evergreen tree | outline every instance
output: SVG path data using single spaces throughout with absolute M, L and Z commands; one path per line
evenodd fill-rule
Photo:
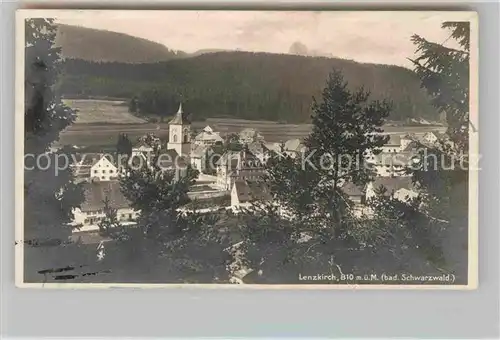
M 457 148 L 468 151 L 469 113 L 469 74 L 470 22 L 445 22 L 441 27 L 452 30 L 450 37 L 457 42 L 461 49 L 451 48 L 439 43 L 429 41 L 417 35 L 412 35 L 412 41 L 416 46 L 417 59 L 410 59 L 413 63 L 415 72 L 421 80 L 422 86 L 428 91 L 434 105 L 440 112 L 445 114 L 448 127 L 447 132 Z
M 467 277 L 468 221 L 468 149 L 469 129 L 476 129 L 469 123 L 469 72 L 470 22 L 444 22 L 442 28 L 451 30 L 450 39 L 454 39 L 461 49 L 451 48 L 435 42 L 431 42 L 417 35 L 412 36 L 412 40 L 416 46 L 417 58 L 413 59 L 416 74 L 421 78 L 422 85 L 430 94 L 433 104 L 440 112 L 445 113 L 448 127 L 447 131 L 450 141 L 444 140 L 434 146 L 425 148 L 420 154 L 419 166 L 409 169 L 415 182 L 422 188 L 422 203 L 418 208 L 424 210 L 428 219 L 439 225 L 434 228 L 439 235 L 435 238 L 441 241 L 446 262 L 445 269 L 456 274 L 457 282 L 465 282 Z
M 235 133 L 231 133 L 226 136 L 225 135 L 223 146 L 224 144 L 224 150 L 227 151 L 240 151 L 244 148 L 240 141 L 239 136 Z
M 138 137 L 138 142 L 143 143 L 152 148 L 155 150 L 159 150 L 161 147 L 161 141 L 159 137 L 152 133 L 149 133 L 145 135 L 139 138 Z
M 315 171 L 320 179 L 315 190 L 319 198 L 320 209 L 332 217 L 332 224 L 334 228 L 342 228 L 343 218 L 350 214 L 349 203 L 342 191 L 341 186 L 348 181 L 363 187 L 371 178 L 373 173 L 365 162 L 365 156 L 367 152 L 380 153 L 380 149 L 387 141 L 389 137 L 381 135 L 383 122 L 389 115 L 392 106 L 386 101 L 369 101 L 370 94 L 362 88 L 352 92 L 348 89 L 348 85 L 340 72 L 335 71 L 330 74 L 325 88 L 322 94 L 322 102 L 318 102 L 313 97 L 313 130 L 310 136 L 306 139 L 305 144 L 308 150 L 308 154 L 305 159 L 303 171 Z
M 79 254 L 72 246 L 63 247 L 62 244 L 66 244 L 73 228 L 69 225 L 73 217 L 72 209 L 79 206 L 83 199 L 82 189 L 73 182 L 73 174 L 68 165 L 70 158 L 69 149 L 65 148 L 55 151 L 50 150 L 52 143 L 58 140 L 61 131 L 74 122 L 77 114 L 63 103 L 58 93 L 54 92 L 54 85 L 58 79 L 61 60 L 60 49 L 54 47 L 56 29 L 52 19 L 26 19 L 25 25 L 25 144 L 24 199 L 24 243 L 25 281 L 39 280 L 36 271 L 53 267 L 70 265 L 66 262 L 78 261 L 74 258 Z M 35 244 L 39 247 L 29 247 Z
M 137 101 L 138 101 L 136 97 L 134 95 L 134 97 L 130 99 L 129 104 L 128 111 L 131 113 L 138 113 L 138 106 Z
M 117 209 L 113 208 L 110 201 L 108 197 L 106 196 L 103 202 L 104 206 L 103 208 L 103 212 L 105 216 L 99 221 L 98 225 L 100 233 L 102 236 L 111 238 L 115 240 L 121 241 L 126 238 L 126 232 L 124 228 L 119 221 L 117 215 Z
M 132 143 L 126 134 L 122 133 L 120 133 L 118 137 L 117 143 L 116 147 L 118 156 L 119 155 L 126 155 L 131 156 L 132 152 Z

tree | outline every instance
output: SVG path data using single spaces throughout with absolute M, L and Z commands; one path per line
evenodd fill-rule
M 439 43 L 431 42 L 417 35 L 413 35 L 411 39 L 416 46 L 417 59 L 410 59 L 413 63 L 415 72 L 421 80 L 422 87 L 426 89 L 432 99 L 432 103 L 440 112 L 445 114 L 448 127 L 448 134 L 456 146 L 464 151 L 468 151 L 469 113 L 469 70 L 470 22 L 444 22 L 442 28 L 451 29 L 450 37 L 457 42 L 461 49 L 450 48 Z
M 143 143 L 152 148 L 154 149 L 152 150 L 159 150 L 161 147 L 161 141 L 159 137 L 152 133 L 148 133 L 148 134 L 138 138 L 138 142 L 141 143 Z
M 420 154 L 419 166 L 408 170 L 415 183 L 422 188 L 422 202 L 419 208 L 425 212 L 429 221 L 440 221 L 438 237 L 441 241 L 446 262 L 446 270 L 456 273 L 457 282 L 466 282 L 468 258 L 468 190 L 469 148 L 468 143 L 469 129 L 476 129 L 469 123 L 469 82 L 470 22 L 444 22 L 441 28 L 452 30 L 449 39 L 454 39 L 460 47 L 459 49 L 451 48 L 435 42 L 431 42 L 417 35 L 412 36 L 412 40 L 416 47 L 417 57 L 413 61 L 415 73 L 420 77 L 423 86 L 431 96 L 433 105 L 441 112 L 445 114 L 448 127 L 447 132 L 451 142 L 444 140 L 432 147 L 426 147 Z
M 115 240 L 121 241 L 125 240 L 126 236 L 126 232 L 124 228 L 119 221 L 117 215 L 117 209 L 113 208 L 110 201 L 108 197 L 106 196 L 103 202 L 104 205 L 103 209 L 104 217 L 99 221 L 98 225 L 100 233 L 102 236 L 111 238 Z
M 127 155 L 130 157 L 132 153 L 132 143 L 126 134 L 122 133 L 120 133 L 118 137 L 116 148 L 117 148 L 117 154 L 120 155 Z
M 138 113 L 138 108 L 137 97 L 134 96 L 134 97 L 130 99 L 129 104 L 128 111 L 131 113 Z
M 231 133 L 224 137 L 224 143 L 223 143 L 225 151 L 240 151 L 244 148 L 240 141 L 239 136 L 235 133 Z
M 194 140 L 197 135 L 201 132 L 200 130 L 195 128 L 191 128 L 190 133 L 190 140 Z
M 58 94 L 53 89 L 59 75 L 61 59 L 60 49 L 53 46 L 57 28 L 53 25 L 53 19 L 26 19 L 25 24 L 25 160 L 24 183 L 24 243 L 25 280 L 34 281 L 38 280 L 36 270 L 55 267 L 59 264 L 68 265 L 67 261 L 74 261 L 76 254 L 73 247 L 61 247 L 62 244 L 66 244 L 73 228 L 70 224 L 73 218 L 73 208 L 78 207 L 83 200 L 83 193 L 80 186 L 75 184 L 72 171 L 69 167 L 69 149 L 63 148 L 56 151 L 50 150 L 51 145 L 59 139 L 59 132 L 74 122 L 77 113 L 65 105 Z M 36 245 L 39 247 L 28 247 L 28 245 Z
M 342 221 L 345 215 L 350 215 L 349 204 L 340 187 L 347 182 L 352 182 L 357 185 L 365 185 L 374 174 L 365 162 L 365 156 L 367 152 L 380 153 L 380 148 L 387 142 L 388 137 L 381 134 L 383 131 L 381 127 L 391 111 L 391 104 L 386 101 L 369 101 L 370 94 L 361 87 L 352 93 L 340 72 L 335 71 L 330 74 L 322 94 L 322 102 L 318 102 L 313 98 L 312 108 L 314 113 L 312 118 L 313 128 L 311 135 L 306 139 L 305 144 L 308 150 L 310 161 L 306 162 L 304 171 L 315 171 L 320 179 L 315 190 L 324 211 L 332 216 L 332 223 L 335 228 L 342 228 Z
M 367 205 L 373 212 L 373 216 L 362 224 L 364 229 L 369 231 L 361 234 L 364 238 L 362 242 L 377 248 L 387 248 L 400 259 L 400 264 L 405 263 L 408 270 L 415 272 L 427 262 L 426 273 L 430 275 L 430 270 L 434 270 L 438 267 L 443 265 L 443 255 L 438 236 L 442 221 L 429 218 L 425 210 L 422 210 L 422 196 L 403 199 L 388 193 L 386 188 L 382 186 L 375 189 L 375 196 L 368 200 Z

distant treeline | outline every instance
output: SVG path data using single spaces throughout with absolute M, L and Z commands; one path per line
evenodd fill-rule
M 319 97 L 329 72 L 334 68 L 341 70 L 352 89 L 362 86 L 371 91 L 373 99 L 390 99 L 393 103 L 393 110 L 389 119 L 398 120 L 420 117 L 438 121 L 438 115 L 431 105 L 425 93 L 421 90 L 419 80 L 412 71 L 401 67 L 359 63 L 341 59 L 244 52 L 218 52 L 195 57 L 148 64 L 100 63 L 67 58 L 64 65 L 64 72 L 57 89 L 62 95 L 80 98 L 102 96 L 136 99 L 138 114 L 151 114 L 170 115 L 176 111 L 181 97 L 186 109 L 197 119 L 213 117 L 230 117 L 248 119 L 261 119 L 291 122 L 308 122 L 310 118 L 312 97 Z

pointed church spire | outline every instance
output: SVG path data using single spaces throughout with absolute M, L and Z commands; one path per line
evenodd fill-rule
M 180 102 L 178 110 L 174 117 L 170 122 L 170 124 L 174 124 L 179 125 L 188 124 L 190 123 L 188 118 L 186 114 L 184 112 L 182 106 L 182 102 Z

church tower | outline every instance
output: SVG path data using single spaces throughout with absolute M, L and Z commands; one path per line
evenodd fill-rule
M 183 112 L 182 103 L 180 103 L 179 108 L 175 116 L 169 123 L 169 140 L 167 146 L 168 149 L 175 149 L 178 154 L 183 157 L 189 157 L 191 151 L 190 130 L 190 122 L 186 114 Z

